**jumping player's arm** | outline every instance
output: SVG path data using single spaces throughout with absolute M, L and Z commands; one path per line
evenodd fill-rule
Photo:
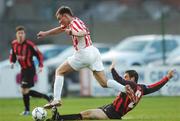
M 34 43 L 30 41 L 28 41 L 28 43 L 30 46 L 33 53 L 33 56 L 34 54 L 37 58 L 39 62 L 39 67 L 42 68 L 43 66 L 43 55 L 42 54 Z
M 37 35 L 38 39 L 51 35 L 54 35 L 64 32 L 66 27 L 62 26 L 58 26 L 60 27 L 56 27 L 47 31 L 40 31 Z
M 146 95 L 157 91 L 165 85 L 169 80 L 170 79 L 173 77 L 174 73 L 173 69 L 172 71 L 171 69 L 165 77 L 164 77 L 159 81 L 153 84 L 149 85 L 144 85 L 144 95 Z

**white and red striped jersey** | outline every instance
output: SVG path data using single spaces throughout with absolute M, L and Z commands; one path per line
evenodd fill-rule
M 82 36 L 78 36 L 72 35 L 73 47 L 74 45 L 75 50 L 79 50 L 87 47 L 93 44 L 92 43 L 90 36 L 90 33 L 88 29 L 84 23 L 84 22 L 79 19 L 80 18 L 74 17 L 70 24 L 69 23 L 69 27 L 72 31 L 72 33 L 74 32 L 79 33 L 83 32 L 87 33 L 86 35 Z

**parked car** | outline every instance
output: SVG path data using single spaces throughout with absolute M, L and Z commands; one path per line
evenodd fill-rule
M 169 62 L 170 65 L 179 66 L 180 66 L 180 55 L 176 57 L 177 58 L 171 59 L 173 60 Z
M 6 67 L 10 67 L 10 63 L 8 59 L 1 61 L 0 64 L 0 68 Z
M 63 45 L 51 44 L 45 44 L 43 45 L 38 45 L 38 49 L 40 50 L 43 55 L 43 60 L 46 61 L 49 59 L 50 59 L 58 55 L 59 54 L 68 47 L 67 45 Z M 36 66 L 38 63 L 38 62 L 37 58 L 34 58 L 34 62 Z
M 123 40 L 109 51 L 110 52 L 105 53 L 102 55 L 102 59 L 105 65 L 110 65 L 112 60 L 112 59 L 116 60 L 119 65 L 123 66 L 144 65 L 148 64 L 148 63 L 159 59 L 162 58 L 162 41 L 163 37 L 160 35 L 141 35 L 137 36 L 134 36 L 126 38 Z M 172 52 L 175 48 L 180 47 L 180 36 L 174 35 L 166 35 L 164 36 L 166 52 L 165 54 L 166 58 L 168 56 L 170 52 Z
M 158 60 L 152 62 L 147 65 L 150 66 L 161 66 L 165 64 L 166 65 L 180 65 L 180 47 L 179 47 L 175 49 L 174 49 L 165 60 L 165 63 L 164 63 L 162 58 Z
M 44 61 L 45 61 L 56 56 L 60 53 L 69 46 L 63 45 L 49 44 L 45 44 L 43 45 L 39 45 L 37 46 L 39 50 L 40 50 L 43 55 L 43 57 Z M 0 62 L 0 68 L 5 67 L 9 67 L 10 65 L 9 59 L 7 59 L 5 60 Z M 33 58 L 35 65 L 38 65 L 38 61 L 36 57 Z M 19 65 L 17 64 L 16 64 L 17 66 Z

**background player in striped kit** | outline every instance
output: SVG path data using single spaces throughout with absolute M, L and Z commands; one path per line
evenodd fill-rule
M 39 62 L 39 70 L 41 73 L 43 66 L 43 57 L 41 53 L 38 49 L 33 42 L 25 38 L 26 32 L 25 34 L 25 29 L 23 26 L 19 26 L 17 27 L 16 28 L 16 39 L 12 41 L 12 47 L 9 59 L 10 59 L 11 67 L 12 68 L 14 67 L 14 63 L 18 60 L 19 63 L 21 67 L 21 86 L 25 110 L 26 111 L 22 112 L 22 115 L 29 115 L 30 113 L 30 98 L 29 96 L 35 97 L 44 98 L 49 102 L 51 99 L 51 98 L 44 94 L 38 92 L 34 90 L 30 90 L 30 88 L 34 86 L 34 77 L 36 73 L 36 72 L 33 60 L 33 56 L 36 56 Z
M 165 76 L 159 81 L 155 83 L 150 85 L 138 84 L 137 85 L 138 79 L 138 73 L 134 70 L 127 70 L 124 75 L 124 79 L 120 76 L 119 76 L 114 67 L 114 63 L 113 63 L 110 68 L 114 79 L 123 85 L 128 85 L 132 88 L 134 93 L 134 97 L 127 94 L 123 92 L 120 92 L 112 103 L 105 105 L 96 109 L 91 109 L 80 112 L 82 113 L 77 114 L 61 115 L 60 116 L 56 109 L 52 117 L 51 121 L 54 120 L 58 121 L 71 120 L 93 119 L 98 119 L 102 120 L 107 119 L 120 119 L 135 107 L 138 103 L 143 95 L 146 95 L 154 92 L 159 90 L 161 88 L 173 77 L 174 73 L 173 69 L 172 71 L 171 69 L 166 76 Z
M 90 37 L 90 33 L 86 25 L 78 18 L 74 16 L 70 8 L 66 6 L 62 6 L 57 10 L 56 15 L 57 19 L 58 19 L 60 26 L 52 29 L 48 31 L 41 31 L 37 34 L 38 38 L 42 38 L 49 35 L 53 35 L 65 32 L 69 35 L 72 36 L 73 45 L 76 51 L 73 56 L 70 57 L 63 63 L 57 68 L 55 76 L 54 91 L 54 100 L 50 103 L 45 105 L 44 107 L 46 108 L 50 108 L 54 106 L 60 106 L 61 104 L 61 95 L 64 79 L 64 75 L 69 72 L 76 70 L 77 71 L 83 68 L 87 67 L 91 70 L 92 70 L 93 74 L 101 86 L 106 88 L 108 87 L 113 88 L 119 91 L 126 92 L 125 87 L 118 83 L 114 80 L 107 80 L 105 75 L 104 72 L 104 68 L 102 63 L 101 56 L 99 50 L 95 47 L 93 45 Z

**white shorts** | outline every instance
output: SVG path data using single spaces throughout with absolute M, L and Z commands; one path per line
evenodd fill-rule
M 101 57 L 99 50 L 95 47 L 94 46 L 91 46 L 87 47 L 81 50 L 77 51 L 73 54 L 74 55 L 70 57 L 69 56 L 67 60 L 71 67 L 75 70 L 79 70 L 83 68 L 87 67 L 93 71 L 103 71 L 104 69 L 102 62 Z

